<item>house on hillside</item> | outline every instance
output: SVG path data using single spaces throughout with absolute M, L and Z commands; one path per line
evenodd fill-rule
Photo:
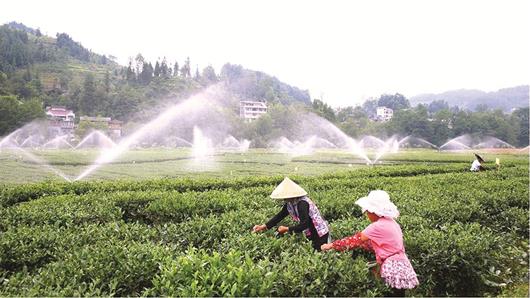
M 48 130 L 51 135 L 62 135 L 66 134 L 69 135 L 73 134 L 74 129 L 75 113 L 71 110 L 67 109 L 63 106 L 52 106 L 50 107 L 46 107 L 46 116 L 48 124 Z
M 240 101 L 240 117 L 244 119 L 245 121 L 250 122 L 251 122 L 257 119 L 263 115 L 267 113 L 267 107 L 265 102 L 255 101 Z
M 381 107 L 377 107 L 376 113 L 376 117 L 377 121 L 381 121 L 385 122 L 390 120 L 393 116 L 393 110 L 384 106 L 379 106 Z
M 118 120 L 110 120 L 108 124 L 109 128 L 108 132 L 109 132 L 110 137 L 116 139 L 120 138 L 122 134 L 122 126 L 123 122 Z

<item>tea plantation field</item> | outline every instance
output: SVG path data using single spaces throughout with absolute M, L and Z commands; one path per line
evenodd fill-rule
M 266 174 L 261 176 L 231 177 L 226 171 L 224 177 L 207 176 L 172 178 L 82 181 L 73 183 L 52 181 L 24 184 L 5 183 L 0 192 L 0 296 L 325 296 L 378 296 L 389 294 L 390 290 L 371 273 L 369 266 L 376 258 L 365 252 L 314 252 L 303 236 L 290 235 L 276 238 L 271 231 L 256 235 L 250 232 L 252 226 L 263 222 L 280 210 L 280 204 L 267 197 L 284 176 Z M 502 295 L 528 292 L 529 177 L 527 156 L 503 159 L 502 169 L 476 173 L 469 172 L 470 159 L 449 157 L 438 163 L 405 159 L 403 163 L 348 168 L 346 157 L 333 159 L 340 168 L 310 175 L 289 175 L 307 190 L 330 224 L 333 239 L 344 237 L 364 228 L 369 222 L 353 202 L 373 189 L 387 190 L 402 214 L 398 219 L 404 233 L 406 250 L 419 277 L 420 286 L 406 294 L 418 296 L 473 296 Z M 316 165 L 331 157 L 308 158 L 303 162 Z
M 194 177 L 199 178 L 210 177 L 226 177 L 286 175 L 297 175 L 312 176 L 349 170 L 366 167 L 366 161 L 356 155 L 340 150 L 317 150 L 311 155 L 293 156 L 268 149 L 251 149 L 247 152 L 219 151 L 210 156 L 197 160 L 193 158 L 190 148 L 147 148 L 127 151 L 107 164 L 103 165 L 83 180 L 95 180 L 123 179 L 132 180 L 140 180 L 162 178 Z M 29 156 L 22 151 L 2 148 L 0 152 L 0 184 L 39 182 L 45 180 L 66 181 L 57 175 L 57 171 L 73 180 L 94 163 L 102 151 L 95 149 L 70 150 L 48 149 L 25 149 Z M 376 162 L 375 166 L 394 164 L 447 164 L 462 163 L 462 167 L 469 167 L 474 158 L 473 151 L 454 152 L 419 149 L 402 149 L 397 153 L 386 153 Z M 505 161 L 520 162 L 528 162 L 528 151 L 515 150 L 514 153 L 479 151 L 488 161 L 487 166 L 493 166 L 496 157 L 500 158 L 503 164 Z M 367 155 L 371 160 L 375 160 L 377 152 L 368 150 Z

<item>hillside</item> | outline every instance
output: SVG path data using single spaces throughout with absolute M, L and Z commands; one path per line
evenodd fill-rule
M 484 105 L 491 109 L 500 109 L 506 112 L 509 112 L 516 108 L 527 107 L 529 106 L 529 85 L 523 85 L 514 87 L 501 89 L 493 92 L 486 92 L 479 90 L 466 89 L 454 90 L 438 94 L 422 94 L 412 97 L 410 101 L 412 105 L 424 104 L 428 104 L 434 101 L 438 101 L 442 100 L 446 102 L 451 106 L 457 106 L 464 109 L 472 110 L 476 110 L 477 106 Z
M 107 116 L 124 121 L 143 121 L 157 112 L 153 108 L 167 102 L 182 99 L 214 83 L 223 82 L 234 102 L 245 99 L 287 104 L 298 102 L 305 104 L 311 103 L 308 91 L 298 89 L 262 72 L 245 69 L 239 65 L 226 64 L 222 69 L 217 71 L 210 66 L 200 69 L 192 70 L 189 58 L 184 61 L 146 61 L 140 53 L 126 66 L 120 65 L 111 57 L 97 54 L 86 48 L 65 33 L 58 34 L 54 37 L 44 36 L 39 29 L 30 28 L 22 24 L 12 22 L 0 27 L 0 96 L 14 96 L 23 102 L 34 101 L 39 102 L 43 105 L 62 105 L 74 110 L 77 115 Z M 33 106 L 34 113 L 29 116 L 15 117 L 21 121 L 7 125 L 11 129 L 19 126 L 37 114 L 37 108 Z M 235 112 L 239 107 L 234 107 Z

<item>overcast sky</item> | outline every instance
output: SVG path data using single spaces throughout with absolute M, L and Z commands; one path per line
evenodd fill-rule
M 0 24 L 15 21 L 40 30 L 45 34 L 53 36 L 58 32 L 65 32 L 88 48 L 97 53 L 116 56 L 122 65 L 138 53 L 152 61 L 165 56 L 170 63 L 176 60 L 181 64 L 189 55 L 194 71 L 196 64 L 201 69 L 210 64 L 219 72 L 224 63 L 240 64 L 245 68 L 263 71 L 299 88 L 309 90 L 312 98 L 320 98 L 335 107 L 359 104 L 369 97 L 377 97 L 383 93 L 401 93 L 408 97 L 423 93 L 434 93 L 463 88 L 489 91 L 530 83 L 530 1 L 467 1 L 462 0 L 420 1 L 226 1 L 222 0 L 202 1 L 45 1 L 3 0 L 0 12 Z

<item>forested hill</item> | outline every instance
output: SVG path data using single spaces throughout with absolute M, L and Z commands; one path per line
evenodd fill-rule
M 288 104 L 296 102 L 301 102 L 310 105 L 311 103 L 309 92 L 289 85 L 280 81 L 276 78 L 262 72 L 245 69 L 239 65 L 225 64 L 222 68 L 221 73 L 221 77 L 227 84 L 229 90 L 240 97 L 248 99 L 261 100 L 265 100 L 268 102 L 279 102 L 284 104 Z
M 107 116 L 126 121 L 141 121 L 150 116 L 142 112 L 169 98 L 184 98 L 209 85 L 220 81 L 225 82 L 234 99 L 247 99 L 281 103 L 286 104 L 296 102 L 307 104 L 311 103 L 308 91 L 299 89 L 282 82 L 276 78 L 261 72 L 245 69 L 240 65 L 225 64 L 221 70 L 216 70 L 211 66 L 197 69 L 190 65 L 197 65 L 188 58 L 184 61 L 148 61 L 140 54 L 130 60 L 129 64 L 124 66 L 115 62 L 115 57 L 97 54 L 86 48 L 66 33 L 61 33 L 53 37 L 43 35 L 39 29 L 30 28 L 22 24 L 12 22 L 0 27 L 0 95 L 2 99 L 0 104 L 9 106 L 0 109 L 20 114 L 10 123 L 0 123 L 0 134 L 6 131 L 7 127 L 16 127 L 32 118 L 43 115 L 43 106 L 52 105 L 61 105 L 73 109 L 77 115 Z
M 449 91 L 439 94 L 423 94 L 412 97 L 410 101 L 413 106 L 421 103 L 428 104 L 434 101 L 444 101 L 450 106 L 457 106 L 463 109 L 466 109 L 474 111 L 479 107 L 486 107 L 490 109 L 500 109 L 506 112 L 509 112 L 516 108 L 524 108 L 529 106 L 529 85 L 523 85 L 510 88 L 506 88 L 493 92 L 486 92 L 478 90 L 473 90 L 465 89 Z

